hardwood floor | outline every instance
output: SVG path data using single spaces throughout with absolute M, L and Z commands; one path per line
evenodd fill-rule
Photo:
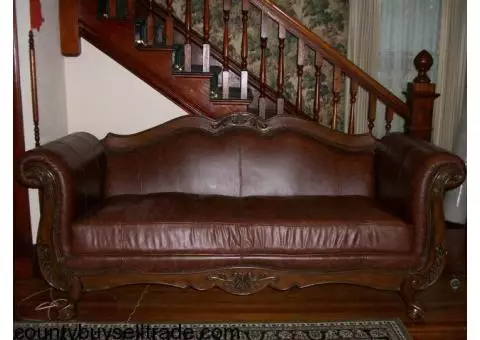
M 299 289 L 283 292 L 267 289 L 255 295 L 239 297 L 216 290 L 198 292 L 191 289 L 183 290 L 171 287 L 141 285 L 124 287 L 101 292 L 86 293 L 80 302 L 78 320 L 94 322 L 161 322 L 176 323 L 199 322 L 309 322 L 332 320 L 344 320 L 378 318 L 401 318 L 414 339 L 442 339 L 455 340 L 466 339 L 466 317 L 467 295 L 466 282 L 462 282 L 459 289 L 455 292 L 450 288 L 449 281 L 451 274 L 447 272 L 437 284 L 430 289 L 418 295 L 426 310 L 426 324 L 416 325 L 410 322 L 405 314 L 405 307 L 398 294 L 359 287 L 343 285 L 328 285 Z M 48 320 L 47 311 L 35 311 L 35 307 L 46 301 L 51 301 L 50 292 L 46 283 L 38 279 L 16 281 L 14 295 L 16 320 Z M 57 298 L 61 297 L 60 293 L 53 292 L 52 297 Z M 43 292 L 25 300 L 29 296 L 43 290 Z

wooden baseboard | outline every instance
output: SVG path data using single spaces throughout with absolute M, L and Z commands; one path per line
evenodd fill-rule
M 25 279 L 34 277 L 33 271 L 32 260 L 31 258 L 21 257 L 23 258 L 15 258 L 14 261 L 14 280 Z
M 40 270 L 38 266 L 38 262 L 36 256 L 36 246 L 34 243 L 31 247 L 31 251 L 27 253 L 21 254 L 14 254 L 14 280 L 17 280 L 31 278 L 42 278 Z
M 456 223 L 452 222 L 446 221 L 446 228 L 449 229 L 466 229 L 467 227 L 467 223 L 463 224 Z

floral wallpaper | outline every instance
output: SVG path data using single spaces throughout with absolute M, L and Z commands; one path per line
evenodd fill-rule
M 348 16 L 348 0 L 276 0 L 277 5 L 289 14 L 297 19 L 341 53 L 346 55 Z M 261 13 L 259 9 L 250 4 L 248 26 L 248 70 L 259 77 L 261 51 L 260 46 L 260 33 Z M 284 94 L 287 99 L 295 104 L 297 87 L 297 47 L 298 39 L 294 36 L 287 32 L 285 43 L 285 79 Z M 267 62 L 267 81 L 269 86 L 276 90 L 278 51 L 278 24 L 267 18 L 268 38 L 266 54 Z M 233 0 L 229 24 L 230 34 L 229 48 L 231 57 L 240 62 L 242 31 L 241 0 Z M 315 82 L 314 51 L 309 49 L 304 63 L 303 86 L 304 112 L 310 116 L 314 115 L 313 110 Z M 332 108 L 331 104 L 332 96 L 332 90 L 333 68 L 325 61 L 322 70 L 321 101 L 321 123 L 330 125 Z M 223 0 L 210 0 L 211 29 L 210 34 L 211 43 L 220 47 L 223 45 Z M 203 0 L 192 0 L 192 11 L 193 29 L 202 35 L 203 29 Z M 342 82 L 341 100 L 338 106 L 339 111 L 337 124 L 339 129 L 343 129 L 344 92 Z M 174 14 L 178 17 L 184 19 L 185 0 L 174 1 Z

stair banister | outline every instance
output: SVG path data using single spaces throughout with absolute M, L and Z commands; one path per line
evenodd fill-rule
M 374 92 L 380 100 L 388 106 L 393 108 L 395 112 L 404 118 L 408 117 L 408 106 L 392 93 L 373 78 L 362 70 L 347 58 L 341 54 L 318 36 L 307 28 L 297 20 L 288 15 L 271 0 L 251 0 L 249 1 L 261 10 L 266 12 L 271 19 L 283 26 L 291 33 L 295 35 L 298 39 L 302 39 L 308 46 L 316 51 L 320 52 L 327 61 L 334 65 L 339 66 L 346 76 L 356 80 L 360 86 L 369 92 Z
M 288 15 L 271 0 L 248 0 L 254 5 L 276 22 L 298 38 L 315 51 L 319 53 L 336 68 L 339 67 L 344 74 L 353 80 L 364 89 L 386 105 L 386 125 L 388 132 L 391 127 L 391 120 L 389 121 L 392 110 L 405 119 L 405 127 L 406 133 L 423 140 L 430 140 L 432 124 L 433 102 L 439 95 L 435 93 L 435 84 L 431 84 L 427 74 L 433 63 L 433 57 L 426 51 L 420 52 L 415 59 L 415 66 L 419 74 L 412 82 L 408 84 L 406 93 L 407 103 L 405 103 L 369 75 L 307 28 L 297 20 Z M 371 134 L 373 126 L 374 105 L 373 100 L 369 100 L 369 129 Z

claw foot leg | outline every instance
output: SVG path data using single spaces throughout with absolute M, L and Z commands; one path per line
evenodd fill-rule
M 410 319 L 415 323 L 424 323 L 424 317 L 425 313 L 423 309 L 415 298 L 415 291 L 412 286 L 412 282 L 406 281 L 402 285 L 400 292 L 402 298 L 407 307 L 407 314 Z

